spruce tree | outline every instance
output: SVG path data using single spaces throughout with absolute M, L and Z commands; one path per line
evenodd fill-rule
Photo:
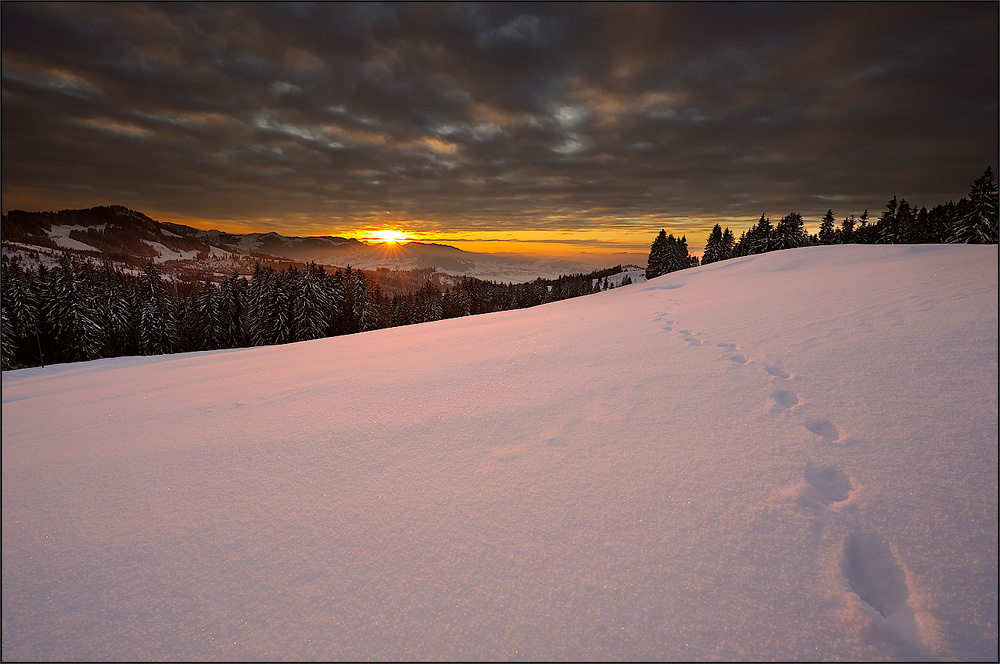
M 701 261 L 701 265 L 706 265 L 722 259 L 721 254 L 723 250 L 723 234 L 721 225 L 717 223 L 714 226 L 706 242 Z
M 645 274 L 647 280 L 655 278 L 668 272 L 668 261 L 667 236 L 665 229 L 661 229 L 651 246 Z
M 224 347 L 226 334 L 222 317 L 223 309 L 220 303 L 221 297 L 217 288 L 210 280 L 206 279 L 195 296 L 195 311 L 197 315 L 196 320 L 198 328 L 199 344 L 201 350 L 211 350 Z
M 139 331 L 139 352 L 143 355 L 154 355 L 172 352 L 172 343 L 174 336 L 174 326 L 165 288 L 160 274 L 151 260 L 146 265 L 140 278 L 138 301 L 140 310 Z
M 919 242 L 919 233 L 916 226 L 917 222 L 913 209 L 906 199 L 900 199 L 896 214 L 897 241 L 902 244 L 913 244 Z
M 698 264 L 693 262 L 688 250 L 686 236 L 676 239 L 672 235 L 668 235 L 668 272 L 672 272 L 677 271 L 691 267 Z
M 869 222 L 869 213 L 867 207 L 858 219 L 858 225 L 854 233 L 855 243 L 864 244 L 871 244 L 875 243 L 877 239 L 876 234 L 876 225 Z
M 855 241 L 854 232 L 856 223 L 853 213 L 842 221 L 840 229 L 838 229 L 839 238 L 839 242 L 845 244 L 853 243 Z
M 328 326 L 327 322 L 329 307 L 322 268 L 313 263 L 309 263 L 306 267 L 306 271 L 301 279 L 297 296 L 294 303 L 294 327 L 296 331 L 296 340 L 307 340 L 320 338 L 325 336 Z
M 829 245 L 834 244 L 836 239 L 835 226 L 835 219 L 831 208 L 828 210 L 821 220 L 818 236 L 819 243 L 823 245 Z
M 733 257 L 734 255 L 735 238 L 733 233 L 727 226 L 723 233 L 722 241 L 719 252 L 719 260 L 727 260 Z
M 774 229 L 766 215 L 762 214 L 760 219 L 755 226 L 750 229 L 747 234 L 747 254 L 758 254 L 768 252 L 775 248 L 774 238 L 772 237 Z
M 949 241 L 953 243 L 996 244 L 1000 235 L 1000 228 L 998 228 L 998 187 L 991 168 L 989 166 L 980 177 L 975 180 L 970 189 L 968 198 L 963 198 L 956 213 L 950 235 Z
M 886 209 L 882 214 L 876 225 L 876 233 L 875 242 L 885 244 L 894 244 L 899 242 L 899 232 L 897 216 L 898 199 L 895 195 L 886 205 Z
M 31 283 L 31 272 L 23 270 L 17 261 L 9 262 L 4 255 L 2 263 L 3 267 L 2 310 L 2 368 L 6 370 L 43 362 L 37 355 L 38 310 Z
M 796 212 L 792 212 L 781 219 L 774 229 L 774 249 L 789 249 L 804 246 L 809 242 L 804 227 L 803 219 L 800 214 Z

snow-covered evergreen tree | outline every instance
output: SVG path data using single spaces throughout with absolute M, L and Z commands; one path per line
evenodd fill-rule
M 101 332 L 90 289 L 85 280 L 77 278 L 76 269 L 67 257 L 63 257 L 58 268 L 53 269 L 49 288 L 42 304 L 55 347 L 58 351 L 54 360 L 71 362 L 94 359 L 101 356 Z
M 242 347 L 248 345 L 248 335 L 246 331 L 248 322 L 247 305 L 249 287 L 246 279 L 234 273 L 223 281 L 220 288 L 220 307 L 222 311 L 221 318 L 223 323 L 224 339 L 224 346 L 230 348 Z
M 263 266 L 259 263 L 255 263 L 254 271 L 250 280 L 246 316 L 247 325 L 246 330 L 249 343 L 254 346 L 271 344 L 274 337 L 273 311 L 271 302 L 273 286 L 271 282 L 276 279 L 272 268 Z
M 146 265 L 140 278 L 138 301 L 140 309 L 139 342 L 139 352 L 143 355 L 172 353 L 175 329 L 173 319 L 162 278 L 154 264 L 150 261 Z
M 884 211 L 876 224 L 876 233 L 875 242 L 883 244 L 895 244 L 900 242 L 898 224 L 897 219 L 898 199 L 895 195 L 886 205 L 886 210 Z
M 7 370 L 22 366 L 19 355 L 22 351 L 27 356 L 38 350 L 38 309 L 31 281 L 30 271 L 24 271 L 17 261 L 9 262 L 4 255 L 3 264 L 2 313 L 2 369 Z M 37 358 L 40 363 L 43 358 Z
M 773 249 L 787 249 L 799 247 L 807 245 L 809 241 L 804 227 L 804 223 L 800 214 L 796 212 L 791 212 L 780 220 L 774 229 L 773 236 Z
M 668 245 L 669 249 L 668 256 L 668 272 L 672 272 L 688 268 L 697 265 L 697 259 L 692 259 L 689 253 L 687 243 L 686 236 L 676 239 L 672 235 L 668 235 Z
M 745 249 L 746 255 L 758 254 L 767 252 L 773 250 L 775 247 L 773 236 L 773 227 L 769 219 L 766 215 L 762 214 L 757 224 L 748 231 L 745 240 L 747 245 Z
M 900 199 L 896 214 L 897 239 L 899 243 L 906 244 L 913 244 L 919 242 L 920 233 L 917 227 L 917 220 L 913 209 L 906 199 Z
M 961 200 L 954 220 L 949 239 L 951 243 L 995 244 L 1000 236 L 1000 228 L 998 228 L 998 186 L 992 170 L 989 166 L 980 177 L 975 180 L 970 189 L 969 196 Z
M 667 235 L 664 228 L 659 233 L 652 243 L 647 263 L 645 274 L 647 280 L 660 276 L 668 272 L 667 263 L 668 259 L 667 254 Z
M 720 224 L 715 224 L 706 241 L 701 261 L 701 264 L 706 265 L 723 259 L 722 255 L 723 251 L 723 232 Z
M 199 333 L 200 348 L 205 351 L 224 347 L 226 334 L 222 317 L 223 309 L 220 302 L 221 296 L 218 289 L 214 283 L 206 279 L 195 295 L 194 302 L 194 310 L 197 314 L 197 325 Z
M 722 242 L 718 252 L 719 256 L 719 260 L 728 260 L 734 256 L 734 248 L 736 241 L 733 233 L 727 226 L 723 233 Z
M 823 245 L 830 245 L 836 243 L 836 236 L 835 219 L 831 208 L 828 210 L 821 220 L 818 235 L 819 243 Z
M 301 279 L 294 305 L 294 326 L 296 333 L 296 340 L 308 340 L 320 338 L 326 335 L 328 327 L 329 304 L 325 284 L 325 274 L 322 269 L 314 263 L 309 263 Z
M 842 221 L 839 229 L 837 229 L 837 242 L 845 244 L 853 243 L 855 239 L 854 234 L 856 223 L 853 213 Z

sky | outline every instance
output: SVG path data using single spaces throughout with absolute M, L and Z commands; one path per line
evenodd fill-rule
M 961 198 L 987 166 L 998 171 L 998 3 L 352 3 L 64 4 L 3 2 L 2 15 L 2 208 L 47 211 L 121 203 L 157 219 L 228 231 L 366 237 L 384 229 L 477 251 L 568 252 L 646 251 L 661 227 L 699 245 L 716 222 L 740 232 L 766 213 L 772 220 L 799 211 L 813 230 L 828 208 L 840 219 L 867 209 L 875 217 L 893 195 L 927 207 Z

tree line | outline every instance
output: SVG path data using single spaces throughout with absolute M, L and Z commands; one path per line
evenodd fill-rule
M 686 236 L 678 239 L 662 230 L 651 246 L 646 275 L 649 279 L 692 265 L 703 265 L 731 258 L 805 246 L 843 244 L 909 244 L 944 243 L 997 244 L 998 240 L 998 186 L 991 167 L 971 184 L 969 195 L 956 203 L 939 204 L 929 210 L 925 207 L 916 208 L 904 199 L 892 198 L 878 219 L 872 221 L 867 209 L 856 219 L 852 213 L 838 224 L 831 208 L 823 215 L 817 234 L 807 234 L 801 214 L 793 211 L 774 224 L 763 213 L 758 222 L 742 233 L 738 239 L 728 227 L 723 230 L 719 223 L 714 226 L 708 238 L 700 261 L 688 254 Z
M 258 262 L 249 278 L 234 273 L 218 283 L 208 280 L 197 282 L 164 279 L 151 261 L 139 272 L 115 267 L 110 261 L 71 260 L 65 255 L 55 268 L 40 263 L 35 270 L 5 256 L 2 261 L 2 366 L 3 370 L 54 363 L 84 361 L 108 357 L 161 354 L 280 344 L 503 310 L 522 308 L 596 292 L 611 274 L 621 272 L 623 267 L 513 285 L 464 277 L 452 288 L 441 289 L 431 280 L 413 292 L 386 295 L 374 278 L 350 267 L 330 272 L 314 263 L 278 270 Z

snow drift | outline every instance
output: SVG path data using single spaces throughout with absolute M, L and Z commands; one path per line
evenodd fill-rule
M 775 252 L 678 272 L 641 284 L 539 307 L 282 346 L 147 358 L 120 358 L 3 373 L 3 659 L 652 659 L 997 659 L 997 246 L 833 246 Z

